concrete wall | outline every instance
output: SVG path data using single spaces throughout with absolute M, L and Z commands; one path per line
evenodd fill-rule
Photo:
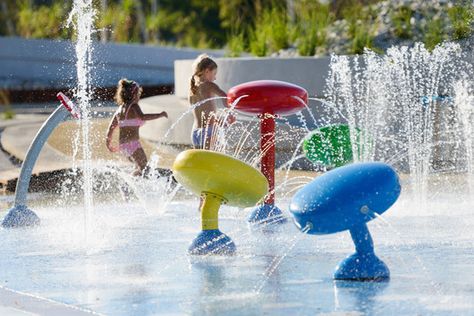
M 0 37 L 0 88 L 21 89 L 62 88 L 69 88 L 74 86 L 76 82 L 76 64 L 75 43 L 68 41 L 38 40 L 30 40 L 13 37 Z M 143 85 L 172 85 L 174 81 L 174 60 L 179 59 L 192 59 L 199 55 L 202 51 L 190 49 L 184 49 L 143 45 L 120 44 L 106 43 L 94 43 L 92 60 L 93 64 L 92 71 L 93 85 L 106 87 L 115 85 L 120 78 L 125 77 L 139 81 Z M 222 55 L 222 52 L 213 52 L 214 55 Z
M 269 79 L 286 81 L 300 86 L 306 89 L 311 96 L 321 96 L 325 86 L 325 82 L 329 69 L 330 57 L 316 58 L 310 57 L 288 58 L 249 58 L 215 58 L 218 65 L 218 70 L 216 83 L 225 91 L 238 84 L 255 80 Z M 175 94 L 179 97 L 186 98 L 189 91 L 189 82 L 192 72 L 192 64 L 193 60 L 175 60 Z

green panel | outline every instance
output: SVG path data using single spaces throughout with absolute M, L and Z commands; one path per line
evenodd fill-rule
M 323 127 L 311 132 L 304 141 L 303 146 L 303 150 L 307 158 L 314 163 L 319 163 L 331 168 L 342 166 L 353 161 L 353 154 L 350 135 L 350 129 L 348 125 L 342 124 L 337 125 L 332 125 Z M 360 130 L 356 129 L 357 133 L 356 137 L 360 136 Z

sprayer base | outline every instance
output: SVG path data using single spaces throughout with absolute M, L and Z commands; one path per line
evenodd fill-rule
M 19 205 L 10 209 L 8 213 L 4 218 L 1 225 L 5 228 L 11 228 L 28 227 L 35 226 L 40 224 L 40 220 L 38 216 L 31 210 L 27 206 L 23 205 Z
M 273 204 L 263 204 L 256 207 L 248 217 L 248 222 L 252 224 L 274 224 L 279 223 L 277 224 L 285 223 L 287 220 L 283 215 L 282 211 L 278 207 Z
M 387 281 L 390 277 L 390 272 L 386 264 L 373 253 L 365 254 L 354 253 L 345 259 L 336 267 L 336 271 L 334 273 L 334 279 L 339 280 L 366 281 Z
M 236 247 L 233 241 L 228 236 L 223 233 L 218 229 L 212 230 L 205 230 L 201 231 L 197 237 L 192 242 L 188 249 L 188 253 L 191 255 L 207 255 L 211 254 L 222 255 L 233 255 L 236 251 Z

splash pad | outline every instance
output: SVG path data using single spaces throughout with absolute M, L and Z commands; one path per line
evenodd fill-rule
M 54 196 L 43 204 L 31 199 L 32 205 L 41 217 L 43 225 L 31 230 L 0 230 L 3 244 L 0 279 L 10 287 L 111 315 L 180 314 L 224 314 L 228 315 L 255 314 L 287 315 L 296 312 L 306 315 L 327 314 L 376 315 L 471 315 L 473 308 L 472 246 L 474 221 L 471 202 L 463 198 L 472 194 L 464 183 L 457 183 L 462 190 L 450 195 L 446 190 L 451 182 L 441 181 L 442 185 L 427 200 L 427 207 L 420 207 L 404 193 L 392 211 L 383 214 L 384 221 L 372 221 L 366 224 L 377 239 L 377 252 L 391 268 L 391 282 L 349 282 L 328 278 L 330 271 L 354 245 L 343 233 L 336 235 L 320 235 L 315 239 L 296 232 L 292 224 L 281 224 L 277 232 L 259 231 L 248 233 L 238 212 L 224 205 L 220 225 L 234 237 L 239 250 L 236 256 L 202 258 L 196 263 L 182 250 L 195 235 L 195 215 L 188 212 L 197 203 L 178 198 L 170 205 L 165 214 L 147 214 L 141 205 L 130 203 L 96 203 L 93 221 L 97 226 L 86 244 L 83 233 L 74 229 L 78 218 L 75 214 L 83 214 L 84 206 L 50 204 L 58 197 Z M 409 91 L 418 85 L 402 76 L 394 80 L 373 80 L 383 85 L 396 85 L 394 95 L 384 95 L 382 87 L 371 88 L 375 96 L 387 96 L 373 103 L 373 94 L 367 93 L 369 103 L 383 110 L 383 105 L 393 101 L 390 113 L 400 120 L 398 109 L 417 111 L 421 95 L 439 95 L 438 91 Z M 422 141 L 430 138 L 413 132 L 414 137 L 395 144 L 409 144 L 411 171 L 426 174 L 426 147 Z M 376 145 L 389 144 L 383 148 L 389 149 L 394 140 L 385 138 L 394 130 L 388 129 L 386 135 L 370 128 L 387 126 L 376 120 L 381 117 L 366 116 L 368 134 L 386 136 L 380 138 L 374 137 Z M 346 98 L 342 106 L 357 104 L 348 94 L 351 86 L 349 76 L 333 77 L 343 79 L 342 93 L 337 89 L 329 96 Z M 288 196 L 278 196 L 280 203 L 286 205 L 299 183 L 287 189 Z M 417 188 L 417 181 L 411 176 L 404 179 L 404 188 Z M 388 71 L 401 64 L 407 70 L 406 64 L 395 59 L 390 61 Z M 455 101 L 455 105 L 464 105 L 463 113 L 470 114 L 470 103 Z M 348 115 L 352 127 L 361 126 L 357 119 Z M 363 231 L 354 240 L 367 240 L 367 234 Z M 427 59 L 415 57 L 405 58 L 410 63 Z M 465 124 L 454 130 L 469 129 L 471 125 Z M 429 74 L 412 78 L 438 78 Z M 393 150 L 386 153 L 396 158 L 399 153 Z M 364 160 L 376 159 L 369 154 L 360 158 Z M 434 108 L 433 102 L 429 101 L 424 109 Z M 421 156 L 423 169 L 415 165 Z M 439 67 L 421 67 L 431 69 L 444 73 Z M 418 121 L 430 122 L 429 115 Z M 255 290 L 256 281 L 264 284 Z M 404 116 L 403 123 L 413 123 Z M 430 90 L 435 85 L 431 83 L 426 85 Z M 468 122 L 469 115 L 460 117 Z M 420 130 L 430 131 L 420 124 Z M 345 69 L 342 62 L 337 69 Z M 357 109 L 354 113 L 365 113 Z

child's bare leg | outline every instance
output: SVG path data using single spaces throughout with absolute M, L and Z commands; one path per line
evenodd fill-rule
M 147 159 L 144 151 L 143 148 L 138 148 L 132 155 L 133 162 L 134 162 L 136 166 L 136 171 L 132 174 L 135 176 L 139 176 L 143 175 L 143 171 L 144 171 L 147 165 Z

